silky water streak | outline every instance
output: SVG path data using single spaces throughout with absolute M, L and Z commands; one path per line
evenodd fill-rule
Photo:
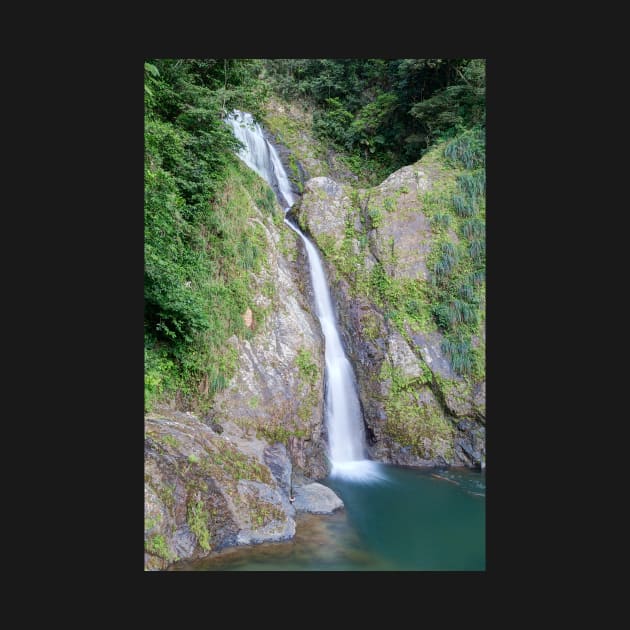
M 284 207 L 286 224 L 301 237 L 307 252 L 316 312 L 325 340 L 325 377 L 326 381 L 325 414 L 331 470 L 331 476 L 361 481 L 369 481 L 383 478 L 383 473 L 379 464 L 366 458 L 365 439 L 362 416 L 353 369 L 344 351 L 320 255 L 315 246 L 287 216 L 287 212 L 296 200 L 284 168 L 274 147 L 265 137 L 261 126 L 254 121 L 251 114 L 235 110 L 225 120 L 232 128 L 236 137 L 245 145 L 237 154 L 247 165 L 261 176 L 275 191 Z

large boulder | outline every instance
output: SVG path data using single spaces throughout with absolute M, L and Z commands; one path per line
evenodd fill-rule
M 281 444 L 271 449 L 262 440 L 252 439 L 244 440 L 237 427 L 229 423 L 220 435 L 190 413 L 166 412 L 161 415 L 148 415 L 145 419 L 145 568 L 162 569 L 175 560 L 199 558 L 229 546 L 291 539 L 295 533 L 295 510 L 289 500 L 287 481 L 290 489 L 290 464 Z
M 314 482 L 302 486 L 298 486 L 294 489 L 295 499 L 293 505 L 297 512 L 305 512 L 317 514 L 330 514 L 344 506 L 343 501 L 329 488 L 319 483 Z

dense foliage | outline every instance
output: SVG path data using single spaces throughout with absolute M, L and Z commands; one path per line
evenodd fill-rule
M 442 151 L 448 165 L 457 172 L 454 190 L 450 188 L 425 195 L 425 212 L 430 213 L 440 209 L 432 217 L 438 245 L 432 252 L 431 285 L 430 299 L 432 304 L 432 313 L 438 326 L 446 336 L 441 348 L 449 358 L 453 369 L 461 375 L 470 375 L 482 379 L 485 372 L 485 346 L 482 342 L 481 330 L 485 325 L 485 279 L 486 257 L 485 228 L 485 196 L 486 192 L 485 169 L 485 137 L 480 128 L 476 127 L 457 136 L 444 145 Z M 441 224 L 448 217 L 448 227 L 455 230 L 456 236 Z
M 276 91 L 285 98 L 309 100 L 316 108 L 313 117 L 313 128 L 318 135 L 351 154 L 380 163 L 391 171 L 419 159 L 436 141 L 455 136 L 475 126 L 485 126 L 485 62 L 479 59 L 276 59 L 265 61 L 265 69 Z
M 257 179 L 243 171 L 233 153 L 238 144 L 223 118 L 225 112 L 236 106 L 256 112 L 264 100 L 266 87 L 258 79 L 261 62 L 249 60 L 150 60 L 145 63 L 144 177 L 145 193 L 144 225 L 145 373 L 145 405 L 149 406 L 154 398 L 168 391 L 187 396 L 211 393 L 224 386 L 233 368 L 234 358 L 226 341 L 232 334 L 245 334 L 241 314 L 248 305 L 249 287 L 248 271 L 255 266 L 261 247 L 256 235 L 242 218 L 247 205 L 227 183 L 239 177 Z

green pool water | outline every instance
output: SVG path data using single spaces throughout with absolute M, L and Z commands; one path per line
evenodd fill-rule
M 271 543 L 226 550 L 197 561 L 176 563 L 169 570 L 220 571 L 471 571 L 485 570 L 485 474 L 462 469 L 443 471 L 410 469 L 381 465 L 382 480 L 363 484 L 330 478 L 321 482 L 332 488 L 344 501 L 346 508 L 328 516 L 298 515 L 295 539 L 282 543 Z

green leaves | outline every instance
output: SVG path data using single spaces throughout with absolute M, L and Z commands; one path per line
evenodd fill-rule
M 158 77 L 160 73 L 156 66 L 150 63 L 146 62 L 144 64 L 144 68 L 146 72 L 150 73 L 153 77 Z

